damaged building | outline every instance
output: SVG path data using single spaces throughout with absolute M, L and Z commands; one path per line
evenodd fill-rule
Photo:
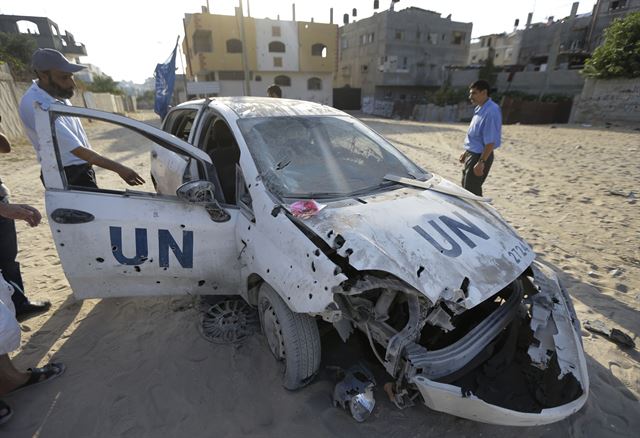
M 340 28 L 339 56 L 335 82 L 338 94 L 341 89 L 360 89 L 364 111 L 375 102 L 416 101 L 424 95 L 425 90 L 440 87 L 446 79 L 445 66 L 452 65 L 465 65 L 468 56 L 472 27 L 472 23 L 454 22 L 450 15 L 445 18 L 439 13 L 415 7 L 410 7 L 399 11 L 388 10 L 346 25 Z

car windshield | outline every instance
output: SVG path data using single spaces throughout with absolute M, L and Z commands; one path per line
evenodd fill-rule
M 388 174 L 422 180 L 431 177 L 406 158 L 389 143 L 357 120 L 350 117 L 295 116 L 283 117 L 249 118 L 240 120 L 238 124 L 266 186 L 272 193 L 285 198 L 329 198 L 362 195 L 396 184 L 383 178 Z

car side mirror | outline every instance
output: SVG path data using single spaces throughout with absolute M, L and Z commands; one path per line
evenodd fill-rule
M 175 191 L 178 198 L 189 203 L 202 204 L 205 208 L 214 222 L 225 222 L 229 220 L 230 216 L 219 204 L 215 197 L 215 185 L 209 181 L 197 180 L 199 181 L 190 181 L 183 184 Z

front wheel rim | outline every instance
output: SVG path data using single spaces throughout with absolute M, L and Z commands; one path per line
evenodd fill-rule
M 274 310 L 272 306 L 269 303 L 265 308 L 263 314 L 263 329 L 270 349 L 275 358 L 280 361 L 285 359 L 286 355 L 284 345 L 284 339 L 282 333 L 281 327 Z

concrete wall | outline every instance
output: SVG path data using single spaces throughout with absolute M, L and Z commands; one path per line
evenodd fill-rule
M 439 122 L 453 122 L 470 121 L 473 115 L 473 106 L 469 104 L 459 104 L 455 105 L 439 106 L 432 104 L 420 104 L 414 105 L 409 102 L 405 102 L 377 99 L 368 96 L 362 97 L 362 112 L 366 114 L 371 114 L 389 118 L 393 117 L 410 118 L 418 121 Z
M 470 120 L 473 116 L 473 106 L 469 104 L 462 104 L 439 106 L 433 104 L 417 105 L 414 108 L 413 116 L 414 120 L 433 122 L 457 122 Z
M 479 69 L 467 69 L 463 70 L 451 70 L 449 73 L 449 83 L 452 88 L 466 88 L 472 83 L 478 79 L 479 73 Z
M 605 80 L 588 78 L 585 83 L 583 91 L 574 101 L 570 122 L 575 123 L 595 123 L 614 122 L 628 124 L 636 127 L 640 127 L 640 78 Z
M 14 81 L 6 64 L 0 64 L 0 115 L 3 119 L 0 123 L 0 132 L 2 132 L 12 141 L 25 137 L 18 111 L 19 102 L 31 83 L 17 82 Z M 86 92 L 82 94 L 76 93 L 71 100 L 72 105 L 97 109 L 110 112 L 114 112 L 123 114 L 127 112 L 135 112 L 137 108 L 135 97 L 121 96 L 117 96 L 106 93 L 96 93 Z
M 76 93 L 71 100 L 73 106 L 81 106 L 93 109 L 122 114 L 129 112 L 133 112 L 137 111 L 137 105 L 136 98 L 132 96 L 113 95 L 108 93 L 101 93 L 86 92 L 82 93 Z
M 584 83 L 584 78 L 578 70 L 554 70 L 547 72 L 525 71 L 515 73 L 510 86 L 508 81 L 509 73 L 499 73 L 497 77 L 496 86 L 499 92 L 510 91 L 519 91 L 531 94 L 539 94 L 544 90 L 544 94 L 561 94 L 571 96 L 581 94 Z M 547 73 L 549 76 L 547 85 Z
M 14 82 L 12 77 L 6 64 L 0 64 L 0 115 L 2 119 L 0 123 L 0 132 L 4 133 L 11 141 L 21 138 L 24 134 L 21 122 L 19 118 L 18 111 L 19 101 L 23 93 L 24 87 L 20 87 Z

